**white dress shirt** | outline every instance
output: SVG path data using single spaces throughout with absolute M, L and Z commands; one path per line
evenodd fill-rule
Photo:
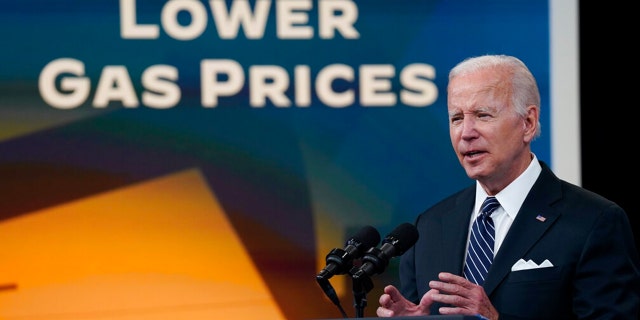
M 535 154 L 532 154 L 533 159 L 527 169 L 511 183 L 495 196 L 501 205 L 491 215 L 495 228 L 495 233 L 494 256 L 498 251 L 508 231 L 530 190 L 541 172 L 541 167 Z M 470 216 L 469 229 L 470 231 L 474 221 L 480 213 L 480 209 L 482 204 L 488 195 L 478 182 L 476 182 L 476 193 L 474 210 Z

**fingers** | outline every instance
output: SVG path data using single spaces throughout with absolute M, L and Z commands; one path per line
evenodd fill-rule
M 379 317 L 393 317 L 394 313 L 392 309 L 395 301 L 399 301 L 398 296 L 401 296 L 398 289 L 391 285 L 387 285 L 383 290 L 384 293 L 379 297 L 379 302 L 380 306 L 376 310 L 376 315 Z
M 380 306 L 388 307 L 391 305 L 392 301 L 390 295 L 386 294 L 382 294 L 379 298 L 379 302 Z
M 394 286 L 390 285 L 387 285 L 383 290 L 384 293 L 379 297 L 379 302 L 380 306 L 386 308 L 390 308 L 394 302 L 399 300 L 398 297 L 400 294 L 398 290 Z
M 462 286 L 467 287 L 474 284 L 470 282 L 470 281 L 463 277 L 450 273 L 445 272 L 441 272 L 440 274 L 439 272 L 439 279 L 444 282 L 450 283 Z
M 379 301 L 380 305 L 384 307 L 387 307 L 395 303 L 403 303 L 408 302 L 396 287 L 392 285 L 387 285 L 383 290 L 384 293 L 380 296 Z
M 389 295 L 393 301 L 398 301 L 402 298 L 403 300 L 403 297 L 400 292 L 395 286 L 391 285 L 387 285 L 384 289 L 384 293 Z
M 379 317 L 393 317 L 394 315 L 393 311 L 392 310 L 381 307 L 378 307 L 376 310 L 376 315 Z
M 429 315 L 429 309 L 433 301 L 431 295 L 436 294 L 438 290 L 431 290 L 422 297 L 419 305 L 417 305 L 405 298 L 396 287 L 389 285 L 383 289 L 384 293 L 379 297 L 380 306 L 376 309 L 376 314 L 380 317 L 409 316 Z
M 420 306 L 424 306 L 428 309 L 429 306 L 435 301 L 434 299 L 434 295 L 438 295 L 440 292 L 436 289 L 432 289 L 423 295 L 420 301 Z
M 430 281 L 429 285 L 432 289 L 427 293 L 433 301 L 439 302 L 451 306 L 449 307 L 441 307 L 439 311 L 443 314 L 491 314 L 491 310 L 495 310 L 486 294 L 481 286 L 472 283 L 463 277 L 448 273 L 439 273 L 439 281 Z
M 442 292 L 450 294 L 463 295 L 465 291 L 474 289 L 474 287 L 480 287 L 472 283 L 465 278 L 449 273 L 444 272 L 439 274 L 439 279 L 442 281 L 430 281 L 429 285 L 431 289 L 436 289 Z

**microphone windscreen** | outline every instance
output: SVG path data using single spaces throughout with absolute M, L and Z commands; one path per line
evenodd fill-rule
M 413 224 L 409 223 L 403 223 L 390 232 L 383 242 L 388 242 L 394 245 L 397 251 L 395 255 L 401 255 L 410 248 L 416 243 L 419 236 L 417 229 Z
M 364 251 L 368 250 L 369 248 L 377 246 L 381 239 L 380 235 L 377 229 L 371 226 L 365 226 L 358 231 L 352 238 L 347 241 L 346 245 L 353 245 Z

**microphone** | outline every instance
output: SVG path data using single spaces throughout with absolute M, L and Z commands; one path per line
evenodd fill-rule
M 374 247 L 368 250 L 362 259 L 362 264 L 359 268 L 355 268 L 351 271 L 353 279 L 357 280 L 365 276 L 371 276 L 375 274 L 381 274 L 386 268 L 391 258 L 401 255 L 414 245 L 417 241 L 419 235 L 417 229 L 413 224 L 407 223 L 403 223 L 397 227 L 384 238 L 382 246 L 379 249 Z
M 346 241 L 344 249 L 335 248 L 328 253 L 326 257 L 326 265 L 316 277 L 318 281 L 327 280 L 337 274 L 346 274 L 353 267 L 353 260 L 361 258 L 368 249 L 376 247 L 380 240 L 380 234 L 373 226 L 366 226 L 361 229 L 352 237 Z

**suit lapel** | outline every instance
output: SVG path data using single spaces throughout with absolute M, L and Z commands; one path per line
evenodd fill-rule
M 466 189 L 457 197 L 455 205 L 452 211 L 448 213 L 446 217 L 444 217 L 442 225 L 442 233 L 445 238 L 442 242 L 445 246 L 443 251 L 449 255 L 441 260 L 452 263 L 445 266 L 443 270 L 450 270 L 457 274 L 462 275 L 466 249 L 468 231 L 469 231 L 470 216 L 473 209 L 475 198 L 475 183 L 474 186 Z
M 553 174 L 549 168 L 542 164 L 543 170 L 524 202 L 516 218 L 510 228 L 501 247 L 498 251 L 483 287 L 489 296 L 495 289 L 506 277 L 511 272 L 511 268 L 515 262 L 524 257 L 529 250 L 544 234 L 547 229 L 552 226 L 559 216 L 559 212 L 552 208 L 551 204 L 561 198 L 560 182 L 557 177 Z

